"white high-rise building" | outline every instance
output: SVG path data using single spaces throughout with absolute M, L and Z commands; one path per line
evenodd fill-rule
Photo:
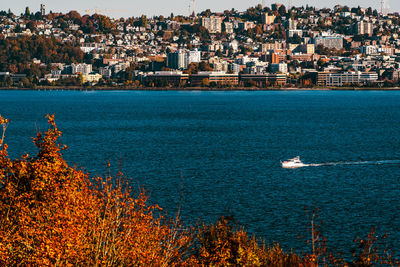
M 92 71 L 92 65 L 90 64 L 81 63 L 79 64 L 73 64 L 75 63 L 71 64 L 72 72 L 72 74 L 78 74 L 87 75 L 91 73 Z
M 191 63 L 197 63 L 201 62 L 201 51 L 197 50 L 192 50 L 194 51 L 188 51 L 187 54 L 187 62 L 188 60 L 187 65 L 189 65 Z
M 187 69 L 188 60 L 187 59 L 187 53 L 181 50 L 178 51 L 173 53 L 169 53 L 167 59 L 168 60 L 167 63 L 169 68 L 176 69 Z

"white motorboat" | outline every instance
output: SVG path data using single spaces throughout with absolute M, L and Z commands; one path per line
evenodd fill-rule
M 286 168 L 290 169 L 299 168 L 307 166 L 306 164 L 305 164 L 301 161 L 299 156 L 296 157 L 291 159 L 290 159 L 286 161 L 281 162 L 282 166 L 282 168 Z

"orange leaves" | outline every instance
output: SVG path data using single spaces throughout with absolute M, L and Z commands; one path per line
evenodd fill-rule
M 204 225 L 199 229 L 198 236 L 198 244 L 196 247 L 195 258 L 200 265 L 205 266 L 314 266 L 294 253 L 285 253 L 277 244 L 272 247 L 265 248 L 265 245 L 260 246 L 259 241 L 255 237 L 250 238 L 247 232 L 240 228 L 238 230 L 232 223 L 232 219 L 221 217 L 216 224 Z
M 5 134 L 5 132 L 6 131 L 8 124 L 8 119 L 3 118 L 0 114 L 0 124 L 2 127 L 2 133 L 0 139 L 0 146 L 1 148 L 4 142 Z
M 8 124 L 9 120 L 8 122 L 8 119 L 3 118 L 0 114 L 0 125 L 4 125 Z
M 142 191 L 134 199 L 127 184 L 122 182 L 122 174 L 117 175 L 117 180 L 111 177 L 90 179 L 86 173 L 70 167 L 62 157 L 61 150 L 67 148 L 57 142 L 62 133 L 57 129 L 53 115 L 48 115 L 49 130 L 44 133 L 38 133 L 34 141 L 39 150 L 35 158 L 25 154 L 21 159 L 9 160 L 4 146 L 0 154 L 0 265 L 87 265 L 162 265 L 166 263 L 170 265 L 184 261 L 191 239 L 187 231 L 177 229 L 182 227 L 176 223 L 170 223 L 161 216 L 156 214 L 159 208 L 147 204 L 148 197 Z

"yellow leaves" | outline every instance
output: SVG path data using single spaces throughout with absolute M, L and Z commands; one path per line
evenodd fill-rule
M 6 131 L 8 124 L 8 120 L 4 118 L 0 115 L 0 124 L 2 127 L 2 133 L 0 137 L 0 146 L 1 148 L 4 142 L 5 134 L 5 132 Z M 5 148 L 4 147 L 2 151 L 4 151 L 7 149 Z

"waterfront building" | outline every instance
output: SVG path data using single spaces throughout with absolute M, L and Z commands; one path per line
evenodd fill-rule
M 375 72 L 346 72 L 342 73 L 329 73 L 325 75 L 324 74 L 325 80 L 325 82 L 326 86 L 330 86 L 337 87 L 349 85 L 359 85 L 372 83 L 377 82 L 378 78 L 378 74 Z M 320 80 L 320 77 L 318 77 L 318 80 Z
M 147 80 L 148 81 L 152 83 L 156 86 L 176 86 L 176 87 L 185 85 L 189 79 L 189 75 L 187 74 L 183 74 L 182 71 L 160 71 L 150 74 L 148 74 L 146 78 Z
M 317 85 L 320 86 L 324 87 L 327 86 L 327 77 L 330 73 L 331 72 L 324 71 L 322 72 L 318 72 L 317 79 Z
M 92 66 L 93 65 L 84 63 L 74 64 L 75 63 L 71 64 L 71 70 L 72 74 L 80 74 L 87 75 L 91 73 L 92 71 Z
M 247 83 L 251 81 L 255 82 L 258 87 L 265 87 L 270 85 L 273 86 L 284 86 L 287 82 L 287 76 L 284 74 L 244 74 L 240 75 L 240 85 L 245 87 L 246 83 Z
M 174 69 L 187 69 L 188 62 L 187 57 L 187 53 L 181 50 L 176 51 L 178 52 L 169 53 L 167 57 L 167 64 L 169 68 Z
M 191 77 L 191 82 L 192 86 L 201 86 L 205 83 L 203 82 L 206 81 L 211 84 L 211 83 L 215 83 L 217 85 L 228 85 L 235 86 L 239 84 L 239 76 L 237 73 L 233 74 L 228 74 L 224 72 L 200 72 L 197 74 L 193 74 Z
M 90 74 L 82 75 L 82 82 L 85 83 L 98 83 L 99 81 L 102 77 L 103 76 L 97 73 L 94 74 Z

